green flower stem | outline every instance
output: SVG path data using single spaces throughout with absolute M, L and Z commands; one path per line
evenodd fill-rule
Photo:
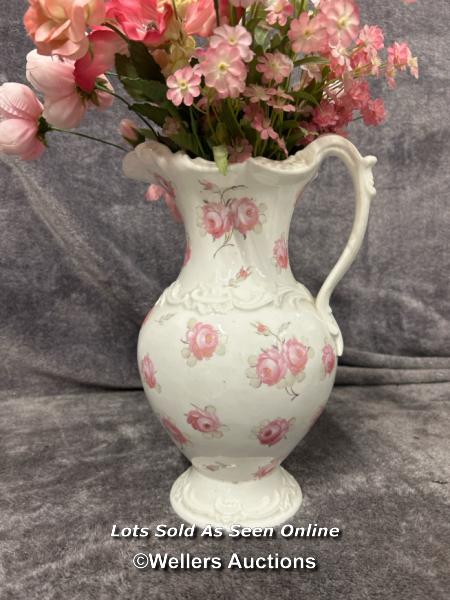
M 79 132 L 68 130 L 58 128 L 50 126 L 48 132 L 54 131 L 69 134 L 88 139 L 105 144 L 106 145 L 114 147 L 123 151 L 124 152 L 128 152 L 128 150 L 121 146 L 114 143 Z
M 140 118 L 143 123 L 156 134 L 151 124 L 146 120 L 144 116 L 138 113 L 133 109 L 131 104 L 124 98 L 101 84 L 96 83 L 95 89 L 107 93 L 116 98 L 125 104 L 129 110 L 136 114 L 138 118 Z

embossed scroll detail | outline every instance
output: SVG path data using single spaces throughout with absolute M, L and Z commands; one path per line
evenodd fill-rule
M 165 290 L 157 303 L 157 306 L 181 306 L 188 310 L 195 311 L 201 315 L 215 313 L 224 314 L 236 309 L 244 310 L 253 310 L 272 305 L 281 308 L 297 308 L 303 303 L 313 304 L 313 299 L 309 292 L 300 284 L 290 286 L 277 284 L 271 288 L 259 287 L 255 286 L 244 291 L 235 287 L 200 283 L 196 287 L 185 291 L 177 280 L 176 281 Z

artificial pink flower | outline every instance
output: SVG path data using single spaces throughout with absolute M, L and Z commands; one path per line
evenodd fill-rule
M 370 97 L 369 83 L 365 80 L 357 79 L 358 80 L 353 80 L 350 88 L 347 93 L 347 97 L 351 100 L 355 108 L 360 109 L 368 104 Z
M 383 100 L 380 98 L 374 100 L 370 100 L 365 106 L 361 107 L 360 111 L 364 121 L 365 125 L 369 125 L 376 126 L 381 124 L 385 120 L 386 116 L 386 112 Z
M 316 125 L 321 128 L 333 127 L 339 122 L 339 117 L 336 104 L 325 101 L 322 101 L 319 106 L 314 109 L 313 114 L 313 120 Z
M 140 41 L 150 47 L 155 47 L 166 41 L 171 35 L 170 27 L 173 16 L 173 12 L 172 3 L 167 0 L 108 0 L 106 7 L 106 17 L 116 22 L 128 38 L 135 41 Z
M 274 53 L 266 53 L 262 56 L 258 58 L 258 63 L 255 69 L 262 74 L 262 81 L 265 83 L 273 82 L 279 84 L 290 75 L 293 69 L 293 61 L 287 56 L 278 51 Z
M 292 338 L 283 343 L 283 353 L 287 363 L 288 368 L 295 376 L 305 369 L 308 359 L 308 347 L 307 347 L 296 339 Z
M 238 139 L 233 141 L 232 145 L 228 145 L 228 159 L 230 163 L 240 163 L 245 161 L 252 156 L 253 148 L 249 141 L 245 139 Z
M 295 112 L 296 108 L 292 102 L 294 102 L 294 97 L 288 94 L 281 88 L 271 88 L 266 91 L 269 96 L 267 103 L 268 105 L 278 110 L 282 110 L 286 112 Z
M 247 69 L 241 57 L 240 51 L 238 47 L 223 43 L 215 48 L 208 48 L 200 57 L 200 62 L 198 68 L 200 73 L 204 75 L 206 85 L 211 88 L 215 89 L 220 98 L 224 98 L 229 97 L 234 98 L 244 91 Z
M 166 83 L 168 87 L 167 98 L 172 101 L 174 105 L 178 106 L 183 103 L 188 106 L 192 105 L 195 97 L 200 96 L 200 89 L 201 77 L 199 73 L 195 71 L 192 67 L 188 66 L 177 70 L 174 74 L 169 76 Z
M 194 355 L 197 360 L 201 360 L 212 357 L 219 344 L 219 335 L 217 330 L 212 325 L 204 323 L 198 322 L 187 332 L 187 341 L 190 352 Z
M 298 19 L 292 19 L 288 33 L 294 53 L 319 53 L 326 51 L 328 40 L 328 35 L 324 20 L 320 14 L 310 19 L 308 13 L 303 12 Z
M 43 115 L 48 122 L 58 128 L 70 129 L 78 126 L 84 117 L 87 110 L 91 108 L 105 109 L 110 107 L 114 97 L 106 92 L 96 90 L 90 95 L 80 92 L 75 76 L 75 63 L 71 60 L 37 54 L 35 49 L 27 55 L 26 77 L 35 89 L 44 95 L 44 110 Z M 108 81 L 104 77 L 103 84 L 113 91 Z
M 215 407 L 207 406 L 203 410 L 196 407 L 194 410 L 190 410 L 186 415 L 188 424 L 191 425 L 194 429 L 203 433 L 221 435 L 220 429 L 222 425 L 216 413 Z
M 86 28 L 101 24 L 105 17 L 104 0 L 29 0 L 30 5 L 24 16 L 25 29 L 37 47 L 39 53 L 47 55 L 56 55 L 73 59 L 81 58 L 88 50 L 88 39 L 86 35 Z
M 257 103 L 261 101 L 265 102 L 270 99 L 270 94 L 268 93 L 268 89 L 256 84 L 252 84 L 244 89 L 244 95 L 248 98 L 251 103 Z M 248 120 L 252 120 L 251 118 Z
M 22 84 L 9 82 L 0 85 L 0 153 L 19 156 L 25 160 L 31 160 L 39 158 L 45 150 L 45 146 L 42 140 L 38 137 L 39 129 L 39 120 L 42 115 L 43 106 L 31 89 Z
M 287 364 L 284 356 L 276 347 L 272 347 L 265 350 L 258 356 L 256 366 L 256 373 L 260 381 L 265 384 L 271 386 L 276 384 L 285 376 L 287 369 Z
M 270 119 L 264 116 L 264 112 L 260 111 L 251 122 L 252 127 L 259 132 L 261 139 L 266 140 L 270 138 L 276 140 L 279 138 L 278 134 L 274 130 Z
M 288 17 L 292 16 L 294 9 L 293 4 L 291 4 L 290 0 L 270 0 L 268 4 L 265 9 L 267 13 L 266 21 L 271 25 L 276 25 L 277 23 L 282 27 L 286 25 Z
M 131 120 L 125 118 L 120 121 L 119 127 L 119 131 L 121 135 L 125 140 L 131 142 L 129 143 L 134 143 L 138 142 L 140 138 L 138 130 L 138 126 Z
M 302 140 L 302 144 L 307 144 L 311 143 L 315 139 L 316 139 L 319 133 L 318 128 L 316 124 L 312 122 L 299 122 L 298 127 L 306 131 L 305 136 Z
M 202 223 L 206 232 L 211 235 L 214 239 L 218 239 L 231 230 L 233 225 L 232 217 L 228 207 L 221 203 L 207 202 L 202 207 Z
M 412 57 L 411 51 L 407 43 L 403 42 L 401 43 L 395 42 L 392 46 L 387 49 L 388 57 L 388 62 L 394 66 L 398 69 L 403 70 L 408 66 L 409 62 Z
M 99 28 L 89 34 L 88 38 L 89 42 L 89 52 L 75 62 L 75 77 L 77 85 L 84 91 L 90 93 L 94 90 L 96 82 L 99 77 L 104 77 L 104 73 L 113 69 L 115 62 L 115 54 L 128 54 L 128 47 L 126 42 L 117 34 L 109 29 Z
M 278 269 L 283 269 L 284 270 L 288 268 L 289 261 L 288 254 L 288 250 L 285 238 L 282 236 L 276 240 L 273 249 L 273 255 Z
M 225 24 L 215 29 L 209 43 L 209 48 L 216 48 L 224 43 L 234 47 L 238 48 L 241 59 L 245 62 L 250 62 L 254 56 L 254 52 L 250 48 L 252 41 L 252 37 L 246 28 L 240 25 L 232 26 L 234 27 Z
M 235 7 L 248 8 L 260 0 L 227 0 L 227 4 L 228 3 Z
M 352 41 L 357 37 L 360 20 L 359 17 L 359 10 L 354 0 L 323 0 L 320 4 L 320 9 L 321 13 L 326 19 L 325 23 L 328 34 L 333 42 L 339 42 L 343 47 L 348 47 Z
M 161 418 L 161 422 L 163 426 L 166 430 L 174 442 L 182 446 L 189 442 L 189 440 L 183 433 L 169 418 L 165 416 Z
M 180 222 L 183 220 L 176 204 L 176 198 L 175 189 L 169 181 L 157 173 L 154 173 L 156 183 L 151 184 L 148 188 L 145 196 L 148 201 L 157 201 L 163 198 L 175 221 Z
M 233 219 L 233 224 L 234 228 L 244 235 L 249 231 L 253 230 L 260 221 L 260 215 L 259 210 L 253 200 L 247 197 L 242 197 L 240 198 L 236 198 L 231 201 L 231 211 Z
M 327 375 L 331 374 L 335 367 L 336 359 L 335 352 L 330 344 L 326 344 L 322 350 L 322 362 L 326 376 Z
M 285 438 L 290 429 L 293 421 L 282 418 L 278 418 L 262 426 L 257 433 L 257 436 L 260 443 L 264 445 L 271 446 L 277 444 Z
M 149 388 L 153 389 L 157 386 L 156 373 L 153 362 L 147 354 L 141 362 L 141 369 L 142 375 L 145 381 Z
M 183 31 L 189 36 L 195 35 L 206 38 L 211 35 L 216 24 L 216 17 L 214 5 L 214 0 L 192 0 L 187 5 L 182 14 Z
M 384 35 L 382 29 L 376 26 L 365 25 L 360 31 L 357 39 L 355 44 L 364 46 L 365 50 L 371 55 L 376 54 L 378 50 L 382 49 L 384 46 Z

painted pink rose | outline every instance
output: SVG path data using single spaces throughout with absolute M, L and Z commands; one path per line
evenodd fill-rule
M 255 203 L 249 197 L 234 198 L 231 203 L 231 210 L 233 217 L 234 228 L 244 235 L 249 231 L 253 230 L 259 222 L 260 215 L 259 210 Z
M 152 361 L 147 354 L 143 359 L 141 363 L 141 371 L 144 378 L 149 388 L 155 388 L 157 384 L 156 378 L 155 376 L 156 372 Z
M 261 444 L 271 446 L 278 443 L 284 438 L 285 438 L 291 426 L 291 422 L 283 418 L 278 418 L 261 427 L 257 434 L 258 439 Z
M 303 344 L 294 338 L 292 338 L 283 343 L 283 354 L 287 363 L 288 369 L 295 375 L 301 372 L 306 366 L 308 359 L 308 348 Z
M 183 266 L 187 265 L 191 257 L 191 247 L 189 239 L 186 239 L 185 254 L 184 252 Z
M 323 347 L 322 352 L 322 362 L 326 375 L 331 374 L 335 367 L 336 362 L 336 358 L 335 353 L 331 345 L 328 344 Z
M 190 352 L 199 360 L 206 358 L 210 358 L 214 353 L 219 343 L 219 335 L 216 329 L 212 325 L 198 322 L 187 332 L 187 340 Z
M 276 347 L 272 347 L 265 350 L 258 356 L 256 367 L 257 374 L 262 383 L 270 386 L 278 383 L 284 376 L 287 370 L 287 364 L 284 356 Z
M 233 225 L 231 213 L 228 207 L 220 203 L 207 203 L 202 206 L 203 218 L 203 225 L 207 233 L 211 235 L 214 239 L 218 239 L 231 230 Z
M 288 251 L 286 241 L 282 235 L 280 238 L 276 240 L 273 249 L 273 254 L 276 264 L 279 269 L 287 269 L 289 264 Z
M 209 433 L 216 432 L 221 428 L 221 423 L 215 411 L 212 407 L 206 407 L 203 410 L 196 408 L 187 413 L 187 423 L 193 427 L 194 429 L 203 433 Z
M 162 417 L 161 422 L 163 426 L 175 442 L 181 445 L 183 445 L 189 442 L 189 440 L 177 426 L 167 417 Z
M 259 467 L 254 476 L 256 479 L 260 479 L 268 475 L 274 470 L 275 470 L 279 463 L 278 459 L 273 459 L 271 462 L 263 466 Z

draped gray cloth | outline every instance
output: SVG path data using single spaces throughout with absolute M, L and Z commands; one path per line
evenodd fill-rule
M 399 76 L 396 92 L 383 91 L 390 117 L 384 127 L 366 129 L 358 121 L 351 129 L 351 138 L 363 154 L 376 154 L 375 183 L 377 188 L 366 240 L 357 260 L 336 291 L 331 302 L 346 343 L 332 402 L 315 429 L 286 463 L 304 485 L 307 500 L 295 523 L 319 519 L 325 525 L 338 522 L 346 532 L 338 542 L 236 542 L 235 549 L 253 556 L 282 548 L 288 554 L 317 551 L 323 558 L 316 573 L 199 573 L 136 572 L 130 565 L 131 545 L 111 542 L 108 529 L 112 523 L 178 522 L 167 506 L 169 484 L 185 465 L 174 447 L 170 446 L 143 400 L 134 351 L 141 322 L 164 288 L 175 279 L 182 263 L 184 234 L 162 205 L 145 203 L 145 186 L 122 177 L 119 151 L 67 135 L 49 134 L 49 149 L 39 162 L 27 163 L 0 156 L 0 454 L 1 598 L 140 598 L 152 588 L 154 598 L 198 598 L 200 588 L 219 598 L 252 597 L 259 592 L 295 598 L 303 589 L 308 597 L 356 599 L 382 597 L 444 599 L 445 541 L 442 531 L 448 478 L 445 472 L 445 431 L 443 425 L 450 380 L 449 207 L 450 167 L 448 27 L 450 3 L 440 0 L 405 7 L 400 1 L 360 0 L 364 21 L 381 24 L 389 41 L 407 39 L 422 63 L 420 80 Z M 295 276 L 315 294 L 347 241 L 353 216 L 353 191 L 344 166 L 330 159 L 297 208 L 291 228 L 290 256 Z M 20 21 L 27 3 L 0 0 L 0 81 L 24 81 L 24 57 L 31 48 Z M 126 113 L 117 105 L 106 114 L 90 114 L 80 130 L 118 142 L 117 123 Z M 159 543 L 161 548 L 175 552 L 188 545 Z M 225 544 L 214 551 L 224 553 L 232 547 Z M 205 545 L 199 551 L 207 553 L 213 547 Z

